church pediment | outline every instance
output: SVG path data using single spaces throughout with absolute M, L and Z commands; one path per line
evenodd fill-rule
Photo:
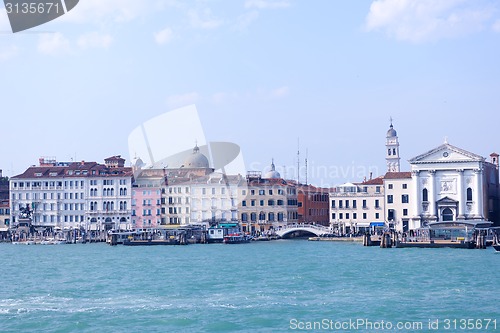
M 409 160 L 409 164 L 434 163 L 465 162 L 480 162 L 485 160 L 483 157 L 451 145 L 447 143 L 445 143 L 436 148 L 429 151 L 425 153 L 415 157 Z
M 447 197 L 442 198 L 436 202 L 439 204 L 445 204 L 443 205 L 450 204 L 455 204 L 459 202 L 455 200 L 446 196 Z

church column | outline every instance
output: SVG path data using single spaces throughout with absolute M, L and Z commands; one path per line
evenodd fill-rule
M 476 169 L 474 170 L 475 182 L 475 187 L 473 190 L 475 202 L 475 214 L 477 218 L 484 218 L 483 211 L 483 175 L 481 167 L 480 169 Z
M 457 189 L 459 197 L 459 201 L 458 210 L 459 208 L 457 219 L 465 219 L 466 196 L 466 189 L 464 189 L 464 170 L 462 169 L 457 169 L 458 175 L 459 175 L 458 180 Z
M 429 202 L 429 208 L 428 210 L 430 217 L 431 220 L 436 220 L 438 219 L 436 215 L 436 199 L 437 197 L 436 192 L 435 179 L 435 175 L 436 171 L 434 170 L 429 170 L 430 179 L 429 180 L 428 198 Z
M 421 209 L 422 206 L 419 185 L 419 171 L 413 171 L 411 172 L 413 188 L 413 192 L 412 194 L 413 198 L 410 202 L 412 203 L 412 211 L 410 216 L 412 216 L 415 224 L 417 222 L 415 221 L 420 221 Z M 418 227 L 420 226 L 416 226 L 414 227 Z

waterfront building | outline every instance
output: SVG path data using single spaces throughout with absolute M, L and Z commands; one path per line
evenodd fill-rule
M 130 229 L 130 220 L 132 169 L 124 166 L 124 160 L 119 155 L 105 159 L 105 164 L 99 164 L 95 162 L 57 162 L 55 158 L 40 158 L 38 166 L 29 167 L 25 172 L 10 179 L 11 212 L 11 228 L 16 228 L 21 210 L 29 210 L 31 217 L 31 224 L 38 232 L 60 230 L 73 230 L 90 231 L 95 235 L 104 236 L 108 229 Z
M 140 228 L 156 228 L 162 224 L 162 200 L 164 201 L 162 194 L 166 184 L 166 173 L 164 169 L 142 169 L 143 161 L 139 158 L 135 158 L 132 163 L 134 175 L 131 198 L 131 226 L 133 229 Z
M 10 204 L 8 199 L 0 199 L 0 241 L 6 240 L 8 239 L 8 235 L 10 222 Z
M 263 175 L 260 171 L 247 171 L 246 186 L 238 189 L 239 195 L 239 205 L 238 210 L 243 231 L 251 234 L 268 232 L 281 226 L 298 222 L 298 209 L 297 188 L 295 183 L 282 178 L 278 171 L 276 171 L 274 161 L 271 165 L 270 170 Z
M 312 223 L 329 226 L 330 222 L 329 215 L 329 195 L 330 189 L 301 184 L 302 185 L 297 186 L 298 212 L 298 223 Z
M 383 177 L 377 177 L 377 178 L 366 180 L 360 183 L 346 183 L 336 187 L 335 191 L 329 193 L 330 205 L 330 225 L 337 233 L 342 235 L 351 233 L 355 233 L 363 231 L 375 225 L 379 226 L 384 223 L 385 219 L 384 210 L 384 184 Z
M 406 232 L 409 231 L 409 223 L 411 216 L 411 203 L 412 183 L 411 172 L 387 172 L 383 178 L 384 190 L 385 198 L 384 203 L 385 219 L 391 228 L 393 228 L 398 231 Z
M 411 166 L 412 188 L 410 229 L 415 229 L 426 226 L 430 223 L 438 221 L 477 220 L 490 220 L 498 225 L 499 219 L 499 167 L 498 154 L 494 153 L 490 155 L 491 161 L 487 162 L 485 158 L 445 142 L 441 145 L 409 160 Z

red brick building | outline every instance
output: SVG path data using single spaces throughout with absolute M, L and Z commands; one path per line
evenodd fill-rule
M 297 187 L 298 205 L 298 219 L 299 223 L 314 223 L 326 226 L 329 226 L 329 195 L 330 189 L 317 187 L 310 185 L 302 185 Z

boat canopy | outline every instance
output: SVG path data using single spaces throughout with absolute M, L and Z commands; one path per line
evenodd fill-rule
M 469 227 L 478 229 L 481 228 L 490 228 L 493 223 L 489 221 L 483 220 L 458 220 L 454 221 L 444 221 L 430 222 L 428 226 L 432 229 L 436 229 L 457 228 L 462 228 Z
M 370 225 L 370 227 L 382 227 L 386 224 L 383 222 L 371 222 Z

